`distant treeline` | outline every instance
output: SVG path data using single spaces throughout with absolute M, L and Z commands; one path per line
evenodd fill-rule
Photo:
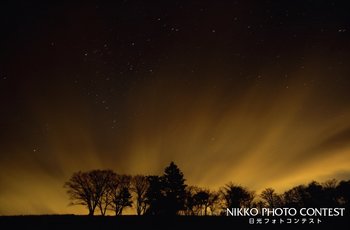
M 72 205 L 84 205 L 88 210 L 90 215 L 94 215 L 95 211 L 99 210 L 101 215 L 105 215 L 108 210 L 115 212 L 115 215 L 122 215 L 123 211 L 126 207 L 135 207 L 137 215 L 223 215 L 226 208 L 265 208 L 292 207 L 296 208 L 305 207 L 344 207 L 349 208 L 350 190 L 350 180 L 346 181 L 342 181 L 330 180 L 324 183 L 312 182 L 307 185 L 300 185 L 292 188 L 281 194 L 276 193 L 273 188 L 267 188 L 257 195 L 255 192 L 239 185 L 234 184 L 230 182 L 217 191 L 212 191 L 206 188 L 201 188 L 197 186 L 190 186 L 185 184 L 184 175 L 175 163 L 171 162 L 169 166 L 165 168 L 164 172 L 162 176 L 150 176 L 138 175 L 134 176 L 117 174 L 111 170 L 94 170 L 86 172 L 76 172 L 72 176 L 64 185 L 70 198 Z

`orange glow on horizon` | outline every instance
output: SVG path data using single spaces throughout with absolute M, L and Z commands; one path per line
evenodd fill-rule
M 245 186 L 258 192 L 267 187 L 273 187 L 279 192 L 301 183 L 307 183 L 312 180 L 341 179 L 348 179 L 350 162 L 350 147 L 342 136 L 350 127 L 344 126 L 350 122 L 350 111 L 338 111 L 330 116 L 313 111 L 310 107 L 310 89 L 299 90 L 298 82 L 290 82 L 288 91 L 263 92 L 258 86 L 253 86 L 240 96 L 228 98 L 224 87 L 212 89 L 205 85 L 195 92 L 175 86 L 170 91 L 164 88 L 164 83 L 159 82 L 139 89 L 137 97 L 131 94 L 129 104 L 125 108 L 129 114 L 139 114 L 138 122 L 129 123 L 122 136 L 103 134 L 102 141 L 92 131 L 93 121 L 89 114 L 89 108 L 84 106 L 84 101 L 74 101 L 82 106 L 77 108 L 68 102 L 61 106 L 72 108 L 70 117 L 55 115 L 61 108 L 51 108 L 52 110 L 40 110 L 40 106 L 34 110 L 39 120 L 49 121 L 48 146 L 45 151 L 49 151 L 46 157 L 37 157 L 35 152 L 22 149 L 18 146 L 11 156 L 1 162 L 3 172 L 0 177 L 2 192 L 0 199 L 2 215 L 19 214 L 67 213 L 86 214 L 84 207 L 68 207 L 69 200 L 62 185 L 74 171 L 98 168 L 110 168 L 118 173 L 137 174 L 161 174 L 163 169 L 173 159 L 183 171 L 188 184 L 196 185 L 216 189 L 231 181 Z M 45 103 L 35 97 L 35 104 Z M 101 146 L 106 140 L 109 146 Z

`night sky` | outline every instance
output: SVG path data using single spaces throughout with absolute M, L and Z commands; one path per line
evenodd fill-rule
M 350 179 L 350 10 L 345 1 L 197 1 L 116 1 L 112 4 L 79 2 L 44 3 L 24 1 L 1 1 L 0 9 L 0 214 L 86 213 L 82 207 L 70 207 L 63 185 L 75 171 L 95 169 L 114 169 L 117 173 L 138 174 L 160 174 L 171 161 L 175 161 L 184 173 L 187 183 L 216 189 L 231 181 L 257 191 L 272 186 L 278 191 L 313 180 L 323 181 L 331 178 Z

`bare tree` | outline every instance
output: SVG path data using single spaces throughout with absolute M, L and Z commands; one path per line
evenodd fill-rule
M 252 208 L 257 208 L 260 214 L 262 211 L 262 209 L 267 207 L 266 204 L 267 203 L 260 199 L 256 201 L 253 201 L 252 204 Z
M 117 178 L 117 174 L 110 170 L 105 172 L 106 173 L 105 178 L 107 181 L 106 187 L 98 203 L 98 206 L 100 210 L 102 216 L 105 216 L 106 213 L 109 208 L 112 204 L 112 197 L 111 195 L 113 191 L 113 183 L 116 179 Z
M 250 191 L 243 187 L 238 185 L 234 185 L 233 183 L 228 183 L 225 187 L 221 189 L 221 193 L 225 201 L 225 207 L 229 208 L 250 207 L 255 196 L 255 193 L 252 191 Z
M 131 190 L 135 193 L 136 197 L 135 196 L 136 202 L 136 207 L 137 215 L 143 215 L 146 211 L 147 207 L 146 196 L 147 191 L 149 187 L 149 182 L 146 176 L 141 175 L 137 175 L 133 177 L 131 181 L 132 185 L 131 186 Z
M 196 211 L 195 211 L 197 215 L 207 215 L 207 210 L 209 206 L 209 202 L 210 192 L 208 189 L 202 189 L 202 188 L 193 196 L 194 202 L 194 206 Z
M 217 210 L 219 210 L 221 206 L 221 202 L 220 195 L 219 193 L 215 191 L 212 191 L 209 193 L 208 206 L 211 212 L 211 215 L 216 215 Z
M 196 203 L 195 205 L 194 195 L 201 190 L 200 189 L 200 188 L 196 186 L 190 185 L 191 186 L 187 186 L 185 190 L 186 196 L 185 203 L 185 207 L 184 214 L 187 215 L 195 215 L 196 210 L 195 209 Z
M 335 179 L 331 179 L 326 181 L 322 184 L 324 188 L 329 189 L 335 189 L 337 187 L 338 183 L 339 182 Z
M 216 211 L 221 208 L 220 203 L 220 196 L 218 192 L 214 192 L 207 189 L 201 188 L 197 186 L 190 186 L 186 187 L 186 197 L 184 214 L 187 215 L 209 215 L 209 209 L 211 215 L 215 215 Z
M 263 200 L 267 203 L 268 207 L 274 208 L 279 207 L 282 205 L 282 201 L 281 196 L 276 193 L 274 189 L 270 188 L 265 188 L 267 189 L 263 190 L 260 196 Z
M 89 215 L 94 215 L 94 212 L 100 201 L 102 196 L 106 191 L 108 187 L 109 181 L 109 175 L 114 173 L 110 170 L 94 170 L 87 172 L 81 172 L 81 171 L 74 173 L 70 179 L 65 183 L 64 187 L 67 188 L 67 192 L 69 196 L 71 201 L 70 205 L 86 205 L 89 211 Z
M 286 207 L 291 207 L 295 208 L 300 207 L 305 207 L 307 203 L 306 201 L 309 199 L 309 195 L 306 190 L 306 186 L 304 185 L 300 185 L 295 187 L 294 187 L 284 192 L 283 197 L 283 205 Z
M 112 188 L 110 192 L 111 200 L 111 204 L 110 206 L 112 210 L 114 210 L 116 215 L 122 215 L 123 209 L 126 207 L 131 207 L 132 205 L 130 189 L 131 185 L 131 176 L 127 175 L 117 175 L 115 180 L 111 182 L 111 188 Z

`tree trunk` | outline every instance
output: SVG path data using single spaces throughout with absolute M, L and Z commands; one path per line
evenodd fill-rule
M 141 203 L 138 199 L 137 204 L 137 215 L 141 215 L 142 210 L 141 209 Z
M 89 214 L 87 215 L 92 216 L 94 215 L 94 210 L 91 208 L 89 208 Z
M 138 206 L 137 209 L 137 215 L 141 215 L 141 207 Z
M 105 212 L 106 212 L 105 208 L 101 205 L 97 206 L 99 207 L 101 215 L 104 216 L 105 216 Z
M 108 206 L 106 206 L 102 209 L 101 210 L 101 215 L 104 216 L 105 216 L 106 212 L 106 207 Z

